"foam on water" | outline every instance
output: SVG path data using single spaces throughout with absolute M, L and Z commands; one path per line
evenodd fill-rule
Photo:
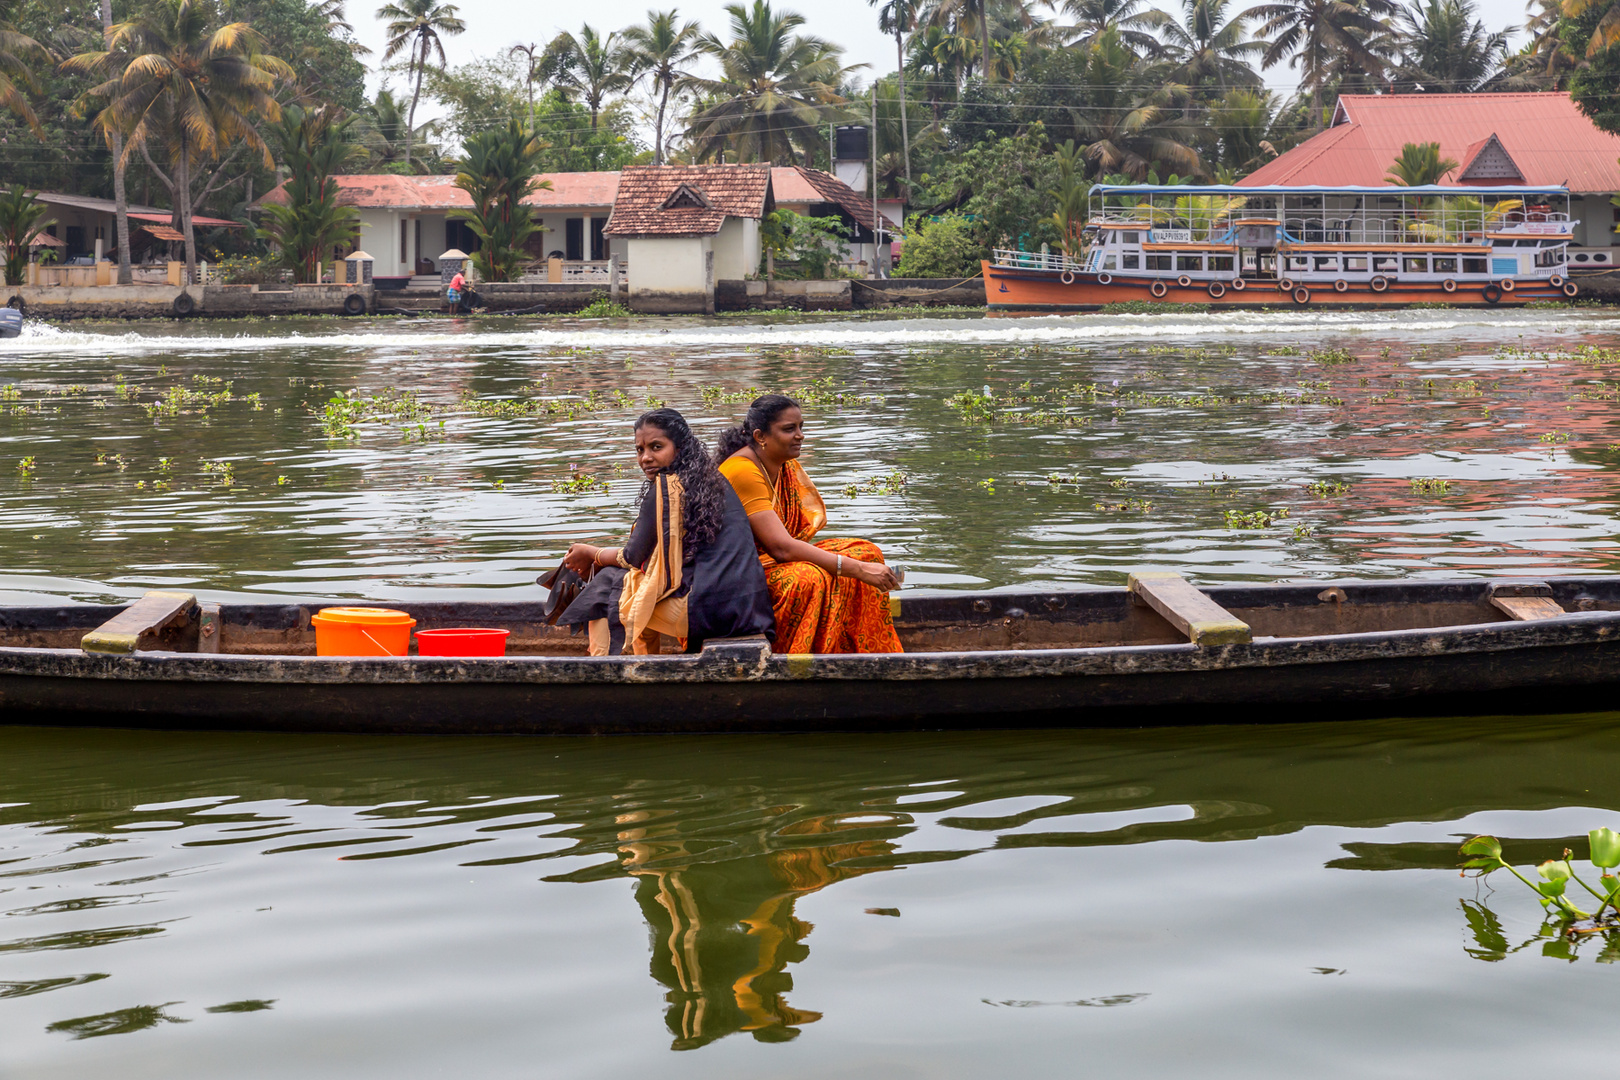
M 445 320 L 424 321 L 409 330 L 392 323 L 385 328 L 324 333 L 198 335 L 168 332 L 168 324 L 145 324 L 141 331 L 106 335 L 29 322 L 20 337 L 0 343 L 0 355 L 143 355 L 183 349 L 194 354 L 318 347 L 372 351 L 437 349 L 610 347 L 627 349 L 783 345 L 827 347 L 932 347 L 940 344 L 996 346 L 1081 344 L 1148 337 L 1171 340 L 1273 336 L 1292 341 L 1369 333 L 1461 334 L 1515 339 L 1522 334 L 1564 334 L 1614 330 L 1615 317 L 1564 310 L 1510 311 L 1431 311 L 1315 313 L 1240 312 L 1199 315 L 1088 315 L 1018 319 L 915 319 L 874 322 L 831 322 L 779 324 L 682 325 L 661 329 L 654 324 L 581 325 L 577 322 L 537 326 L 531 321 L 504 330 L 468 325 L 451 330 Z

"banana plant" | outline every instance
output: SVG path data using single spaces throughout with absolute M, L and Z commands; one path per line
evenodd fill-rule
M 1572 852 L 1565 848 L 1562 859 L 1545 861 L 1536 867 L 1540 881 L 1533 882 L 1502 858 L 1502 846 L 1495 837 L 1484 835 L 1473 837 L 1461 846 L 1460 852 L 1466 859 L 1461 865 L 1463 871 L 1477 870 L 1482 877 L 1503 868 L 1538 894 L 1542 907 L 1569 921 L 1601 918 L 1607 908 L 1613 907 L 1620 917 L 1620 877 L 1612 873 L 1620 863 L 1620 834 L 1608 828 L 1599 828 L 1589 832 L 1590 860 L 1599 873 L 1598 887 L 1594 888 L 1576 874 L 1570 860 Z M 1579 885 L 1599 901 L 1596 912 L 1590 914 L 1576 907 L 1565 894 L 1571 880 Z

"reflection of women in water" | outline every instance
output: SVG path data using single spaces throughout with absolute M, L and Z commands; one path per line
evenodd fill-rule
M 877 546 L 866 540 L 849 538 L 812 539 L 827 521 L 824 503 L 797 461 L 804 437 L 802 412 L 796 401 L 781 395 L 765 395 L 752 403 L 742 423 L 721 433 L 716 455 L 720 471 L 736 490 L 748 519 L 771 592 L 777 631 L 774 647 L 779 654 L 901 652 L 886 593 L 898 588 L 898 581 Z
M 688 652 L 700 651 L 704 639 L 773 633 L 770 593 L 755 554 L 748 522 L 736 494 L 722 478 L 679 412 L 661 408 L 642 415 L 635 424 L 637 460 L 647 478 L 638 518 L 623 548 L 600 548 L 585 544 L 573 544 L 563 561 L 569 568 L 591 580 L 558 620 L 564 625 L 588 623 L 591 655 L 621 654 L 627 640 L 636 654 L 658 653 L 660 632 L 682 640 Z

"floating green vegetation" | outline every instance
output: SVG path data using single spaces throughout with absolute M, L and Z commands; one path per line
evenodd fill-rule
M 1306 485 L 1306 490 L 1313 496 L 1320 499 L 1332 498 L 1349 494 L 1351 490 L 1351 485 L 1342 482 L 1321 480 L 1312 482 Z
M 1280 345 L 1266 351 L 1271 355 L 1278 356 L 1296 356 L 1300 355 L 1300 349 L 1292 345 Z
M 633 312 L 625 306 L 605 297 L 598 297 L 585 307 L 571 314 L 573 318 L 627 318 L 632 316 Z
M 827 376 L 784 391 L 786 395 L 806 406 L 861 406 L 882 405 L 883 398 L 838 390 L 833 376 Z M 767 392 L 755 386 L 729 392 L 722 387 L 704 386 L 699 391 L 703 404 L 710 409 L 725 405 L 748 404 Z
M 1301 522 L 1297 522 L 1293 525 L 1292 534 L 1292 539 L 1307 539 L 1313 537 L 1316 530 L 1316 525 L 1312 523 Z
M 1225 526 L 1230 529 L 1255 530 L 1263 530 L 1289 517 L 1289 510 L 1285 507 L 1273 511 L 1259 510 L 1246 513 L 1235 510 L 1222 511 Z
M 1077 474 L 1069 474 L 1049 473 L 1045 478 L 1048 484 L 1055 486 L 1060 486 L 1069 485 L 1078 486 L 1082 481 L 1082 477 Z
M 908 482 L 908 477 L 897 468 L 879 477 L 875 477 L 859 483 L 848 484 L 841 491 L 847 498 L 865 494 L 894 495 L 903 493 Z
M 553 480 L 551 486 L 554 493 L 571 495 L 588 494 L 600 492 L 605 493 L 609 487 L 608 481 L 572 467 L 569 477 Z
M 202 472 L 217 475 L 221 486 L 229 487 L 234 485 L 235 481 L 234 463 L 224 460 L 203 460 L 202 465 Z
M 1347 349 L 1341 348 L 1314 350 L 1306 353 L 1306 359 L 1314 363 L 1325 365 L 1334 365 L 1350 363 L 1356 361 L 1356 356 Z
M 1412 478 L 1409 482 L 1412 493 L 1419 495 L 1435 495 L 1446 494 L 1450 492 L 1451 484 L 1449 480 L 1434 478 Z
M 211 393 L 205 390 L 190 390 L 182 386 L 176 385 L 163 392 L 157 400 L 143 405 L 148 417 L 153 419 L 177 417 L 183 413 L 197 413 L 205 415 L 208 410 L 233 400 L 230 384 L 225 383 L 222 389 Z
M 1093 504 L 1093 509 L 1100 511 L 1113 513 L 1132 512 L 1146 513 L 1152 510 L 1153 504 L 1150 500 L 1134 498 L 1122 502 L 1114 503 L 1097 502 Z
M 1572 437 L 1572 433 L 1554 430 L 1544 433 L 1540 437 L 1540 442 L 1555 445 L 1562 445 L 1568 443 Z
M 362 397 L 357 390 L 335 395 L 326 402 L 321 415 L 323 428 L 329 438 L 353 441 L 359 437 L 358 425 L 371 420 L 390 420 L 407 423 L 418 423 L 432 415 L 434 408 L 420 400 L 414 391 L 399 391 L 389 386 L 374 396 Z
M 17 402 L 22 400 L 22 392 L 12 384 L 7 384 L 0 388 L 0 402 Z
M 1567 933 L 1579 932 L 1571 924 L 1588 921 L 1593 925 L 1585 933 L 1614 927 L 1613 917 L 1604 926 L 1604 912 L 1611 907 L 1620 917 L 1620 878 L 1611 872 L 1620 864 L 1620 835 L 1606 827 L 1589 831 L 1589 859 L 1598 874 L 1598 887 L 1594 888 L 1576 873 L 1571 861 L 1573 851 L 1565 847 L 1562 859 L 1542 861 L 1536 868 L 1540 881 L 1532 882 L 1502 857 L 1502 845 L 1495 837 L 1484 835 L 1474 837 L 1463 844 L 1459 853 L 1464 856 L 1463 871 L 1476 870 L 1481 878 L 1504 868 L 1538 895 L 1539 902 L 1548 915 L 1565 923 Z M 1566 893 L 1571 881 L 1578 884 L 1599 902 L 1595 913 L 1590 914 L 1575 906 Z
M 17 470 L 24 478 L 30 478 L 34 472 L 36 467 L 36 460 L 35 456 L 25 456 L 18 461 Z

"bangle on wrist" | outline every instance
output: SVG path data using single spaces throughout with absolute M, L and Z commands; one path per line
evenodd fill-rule
M 841 554 L 837 556 L 837 560 L 835 566 L 834 575 L 835 579 L 842 576 L 842 569 L 843 557 Z

